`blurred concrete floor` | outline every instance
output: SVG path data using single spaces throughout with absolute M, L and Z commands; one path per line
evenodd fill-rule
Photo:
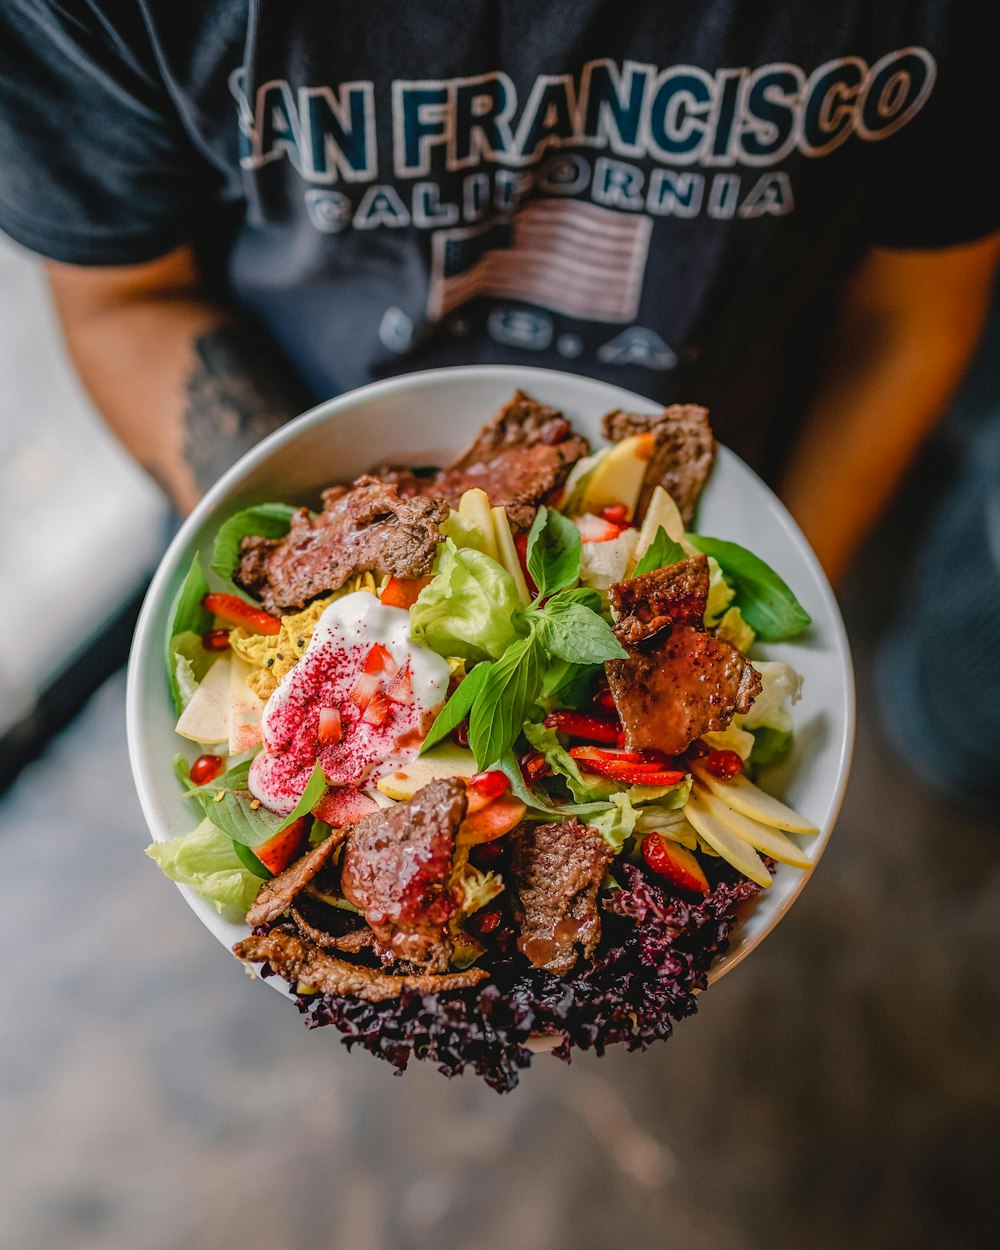
M 859 672 L 862 706 L 855 774 L 841 822 L 812 884 L 777 931 L 738 971 L 714 988 L 670 1043 L 643 1055 L 580 1056 L 569 1066 L 539 1057 L 514 1094 L 500 1098 L 471 1078 L 449 1082 L 421 1064 L 400 1080 L 367 1054 L 347 1055 L 332 1031 L 306 1032 L 290 1003 L 244 974 L 140 852 L 146 837 L 126 764 L 122 678 L 111 681 L 0 805 L 4 869 L 0 882 L 0 1143 L 0 1244 L 7 1250 L 292 1250 L 362 1247 L 366 1250 L 572 1250 L 625 1245 L 697 1250 L 976 1247 L 1000 1244 L 995 1174 L 1000 1155 L 1000 879 L 995 828 L 932 799 L 888 760 L 873 727 L 867 646 L 862 639 Z

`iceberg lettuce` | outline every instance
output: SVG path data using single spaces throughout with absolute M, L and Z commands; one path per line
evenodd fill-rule
M 473 548 L 458 548 L 450 538 L 439 547 L 435 574 L 410 610 L 411 632 L 415 640 L 444 656 L 476 661 L 500 658 L 507 649 L 527 632 L 527 625 L 523 623 L 522 603 L 514 579 L 496 560 Z
M 207 817 L 191 832 L 182 836 L 150 845 L 145 852 L 169 878 L 180 884 L 189 886 L 213 904 L 219 912 L 242 919 L 254 900 L 261 884 L 260 878 L 246 869 L 234 850 L 232 839 L 218 829 Z

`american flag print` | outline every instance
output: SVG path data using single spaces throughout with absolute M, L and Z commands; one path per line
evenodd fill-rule
M 619 212 L 579 201 L 551 198 L 531 201 L 512 218 L 435 232 L 432 242 L 432 267 L 428 306 L 429 319 L 438 320 L 475 297 L 486 296 L 519 300 L 584 320 L 627 324 L 637 316 L 653 221 L 644 215 Z

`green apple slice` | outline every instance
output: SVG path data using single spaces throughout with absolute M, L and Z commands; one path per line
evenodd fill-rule
M 522 603 L 529 604 L 531 599 L 519 560 L 506 511 L 502 506 L 490 508 L 494 535 L 499 555 L 499 561 L 514 580 Z
M 697 778 L 715 795 L 720 798 L 732 809 L 751 819 L 771 827 L 800 834 L 814 834 L 818 832 L 817 827 L 793 810 L 755 785 L 742 775 L 724 781 L 714 777 L 701 765 L 696 764 L 693 770 Z
M 692 793 L 683 810 L 685 817 L 704 841 L 741 873 L 764 888 L 771 886 L 771 876 L 763 862 L 753 849 L 744 841 L 735 835 L 712 814 L 696 793 Z
M 797 845 L 783 833 L 749 818 L 728 806 L 724 799 L 716 796 L 698 783 L 696 789 L 700 801 L 711 815 L 732 832 L 757 850 L 777 860 L 805 870 L 812 866 L 812 862 Z
M 500 557 L 496 542 L 489 500 L 486 492 L 479 488 L 471 488 L 464 492 L 459 502 L 459 515 L 467 522 L 473 525 L 483 535 L 483 552 L 499 563 Z
M 379 779 L 376 784 L 379 791 L 387 797 L 399 801 L 409 800 L 424 786 L 437 779 L 452 777 L 471 778 L 478 770 L 473 752 L 447 742 L 434 748 L 426 754 L 410 761 L 395 771 Z
M 229 736 L 231 675 L 231 661 L 228 656 L 215 661 L 209 669 L 176 724 L 176 733 L 197 743 L 212 744 L 228 741 Z

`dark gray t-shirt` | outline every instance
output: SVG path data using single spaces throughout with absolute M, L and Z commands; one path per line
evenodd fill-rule
M 785 0 L 534 0 L 527 2 L 407 0 L 3 0 L 0 9 L 0 229 L 57 261 L 103 265 L 142 262 L 185 242 L 194 242 L 212 290 L 253 313 L 268 327 L 318 398 L 388 374 L 445 364 L 504 361 L 567 368 L 617 382 L 659 399 L 707 402 L 721 436 L 755 461 L 815 350 L 824 303 L 867 246 L 938 247 L 978 238 L 1000 226 L 995 72 L 998 6 L 932 0 L 790 4 Z

